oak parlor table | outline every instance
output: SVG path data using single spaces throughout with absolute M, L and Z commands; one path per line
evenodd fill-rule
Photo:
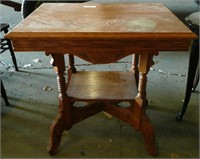
M 153 127 L 148 117 L 145 112 L 148 102 L 146 96 L 147 75 L 150 68 L 153 64 L 153 56 L 159 54 L 159 51 L 188 51 L 191 41 L 196 37 L 174 14 L 161 3 L 109 3 L 101 4 L 87 2 L 89 3 L 44 3 L 10 32 L 5 36 L 13 41 L 14 51 L 45 51 L 46 55 L 51 55 L 53 59 L 53 66 L 56 67 L 58 88 L 59 92 L 59 110 L 58 114 L 50 126 L 50 141 L 47 149 L 51 156 L 56 153 L 60 144 L 63 131 L 68 130 L 76 123 L 102 111 L 108 112 L 117 118 L 129 124 L 141 133 L 144 139 L 145 146 L 150 155 L 156 155 L 158 152 L 155 143 L 155 136 Z M 74 61 L 74 55 L 93 64 L 101 64 L 112 63 L 129 55 L 133 55 L 132 61 L 132 68 L 128 71 L 79 71 L 75 68 Z M 66 67 L 64 58 L 64 54 L 68 54 L 69 64 L 67 68 L 68 77 L 66 80 L 64 75 Z M 89 103 L 85 106 L 80 108 L 73 106 L 76 101 L 83 101 Z M 123 101 L 129 102 L 131 106 L 124 108 L 117 104 Z

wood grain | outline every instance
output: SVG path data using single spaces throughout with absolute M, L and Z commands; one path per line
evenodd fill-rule
M 132 100 L 136 97 L 137 93 L 137 88 L 136 86 L 134 74 L 131 72 L 120 72 L 104 71 L 106 72 L 98 71 L 80 71 L 82 72 L 77 72 L 73 74 L 72 75 L 68 89 L 67 93 L 69 97 L 74 98 L 76 98 L 74 100 L 86 100 L 101 101 L 121 101 Z

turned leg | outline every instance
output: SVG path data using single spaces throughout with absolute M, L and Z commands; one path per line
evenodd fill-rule
M 66 130 L 70 129 L 72 125 L 71 118 L 70 103 L 68 97 L 66 93 L 66 87 L 64 74 L 65 70 L 64 55 L 54 54 L 52 54 L 52 56 L 54 60 L 53 64 L 56 66 L 57 66 L 57 81 L 59 93 L 59 110 L 58 114 L 52 123 L 50 127 L 50 140 L 47 149 L 50 155 L 52 155 L 56 153 L 59 146 L 61 142 L 61 139 L 63 131 Z
M 143 137 L 145 146 L 150 155 L 157 155 L 157 149 L 155 143 L 155 133 L 152 125 L 150 121 L 145 112 L 148 102 L 146 98 L 146 90 L 147 78 L 147 74 L 150 68 L 153 64 L 152 57 L 152 55 L 144 54 L 142 54 L 140 58 L 140 62 L 139 66 L 140 76 L 138 87 L 138 94 L 135 100 L 135 109 L 137 114 L 138 118 L 140 117 L 139 130 L 141 133 Z M 140 116 L 139 115 L 140 113 Z
M 67 86 L 69 84 L 71 77 L 72 73 L 76 73 L 76 69 L 74 65 L 74 55 L 70 54 L 68 54 L 68 68 L 67 72 L 68 74 L 68 82 Z
M 69 70 L 73 73 L 77 72 L 76 71 L 76 69 L 74 65 L 74 55 L 69 54 L 68 56 L 69 60 Z
M 135 76 L 136 83 L 138 86 L 139 78 L 139 73 L 138 66 L 139 58 L 139 54 L 133 54 L 132 57 L 132 66 L 131 70 L 132 70 Z

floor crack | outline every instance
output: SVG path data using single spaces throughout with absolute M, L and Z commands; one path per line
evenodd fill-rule
M 150 68 L 150 70 L 158 72 L 164 74 L 176 76 L 180 76 L 184 77 L 188 75 L 183 74 L 175 73 L 166 72 L 162 70 L 155 68 Z
M 160 69 L 151 67 L 150 69 L 151 71 L 155 71 L 163 74 L 177 76 L 184 77 L 188 75 L 177 73 L 172 73 L 164 71 Z M 35 70 L 48 69 L 52 69 L 53 67 L 54 66 L 51 66 L 47 67 L 17 67 L 20 69 L 31 70 L 31 69 Z M 74 65 L 78 67 L 83 66 L 92 66 L 96 64 L 88 63 L 84 63 L 86 64 L 76 64 Z M 0 61 L 0 64 L 8 66 L 6 68 L 6 70 L 8 70 L 12 68 L 14 67 L 12 66 L 7 64 L 2 61 Z M 133 62 L 125 61 L 118 61 L 115 63 L 122 63 L 126 64 L 130 63 L 129 64 Z M 129 70 L 127 66 L 127 65 L 125 66 L 127 70 Z

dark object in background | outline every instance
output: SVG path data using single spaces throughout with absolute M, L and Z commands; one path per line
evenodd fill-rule
M 1 4 L 14 8 L 15 11 L 21 11 L 21 4 L 17 2 L 10 0 L 1 0 L 0 3 Z
M 3 98 L 6 105 L 7 106 L 9 106 L 10 105 L 8 101 L 7 95 L 2 81 L 1 79 L 1 94 Z
M 199 25 L 200 11 L 193 13 L 186 17 L 185 20 L 188 25 L 189 28 L 197 35 L 198 35 L 198 38 L 193 41 L 190 52 L 189 66 L 188 71 L 187 84 L 186 88 L 185 97 L 181 112 L 176 116 L 177 121 L 181 121 L 185 113 L 189 103 L 192 91 L 193 92 L 194 92 L 199 82 Z M 198 2 L 197 4 L 199 4 Z
M 5 51 L 9 50 L 11 55 L 14 66 L 16 71 L 18 71 L 18 69 L 15 55 L 13 49 L 12 44 L 10 39 L 2 38 L 0 39 L 1 49 L 0 54 L 4 53 Z M 4 34 L 8 33 L 9 24 L 5 23 L 0 23 L 1 33 L 5 33 Z
M 200 0 L 193 0 L 199 5 L 200 4 Z

